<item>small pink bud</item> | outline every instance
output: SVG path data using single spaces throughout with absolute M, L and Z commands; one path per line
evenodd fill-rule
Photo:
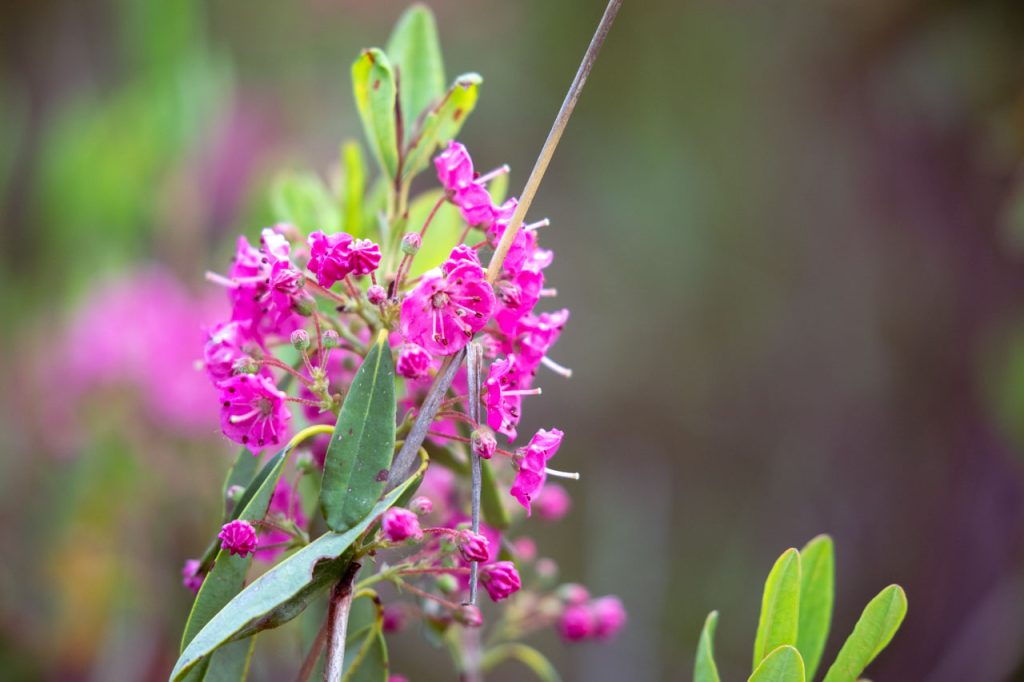
M 390 542 L 403 542 L 410 539 L 417 540 L 421 538 L 423 534 L 417 517 L 414 513 L 406 509 L 398 508 L 391 508 L 384 514 L 382 522 L 382 529 L 385 536 Z
M 484 562 L 489 558 L 490 552 L 490 547 L 488 539 L 484 536 L 480 534 L 474 533 L 470 530 L 459 530 L 457 541 L 459 552 L 463 559 L 468 562 Z
M 497 442 L 493 432 L 489 428 L 483 427 L 479 427 L 471 433 L 471 442 L 474 453 L 484 459 L 490 459 L 496 451 L 497 447 Z
M 431 364 L 431 357 L 427 351 L 417 344 L 407 342 L 401 347 L 396 365 L 396 373 L 408 379 L 419 379 L 428 377 Z
M 561 635 L 566 641 L 575 642 L 587 639 L 595 634 L 595 622 L 594 617 L 590 609 L 583 605 L 570 605 L 563 612 L 558 622 L 557 627 Z
M 183 585 L 194 593 L 198 592 L 206 576 L 200 573 L 199 570 L 201 565 L 200 561 L 195 559 L 190 559 L 186 561 L 182 570 Z
M 584 586 L 577 583 L 567 583 L 559 587 L 557 594 L 560 598 L 570 605 L 581 605 L 587 602 L 590 598 L 589 592 Z
M 236 519 L 224 525 L 218 536 L 222 541 L 222 548 L 228 550 L 230 554 L 244 557 L 253 552 L 257 545 L 257 537 L 255 529 L 249 522 Z
M 255 359 L 249 356 L 242 356 L 234 361 L 232 365 L 232 374 L 257 374 L 260 370 L 260 365 Z
M 469 604 L 462 604 L 458 610 L 454 612 L 454 617 L 456 621 L 465 626 L 473 628 L 481 627 L 483 623 L 483 619 L 481 611 L 477 606 Z
M 558 565 L 553 559 L 546 557 L 538 560 L 536 564 L 536 570 L 538 577 L 547 580 L 552 580 L 556 578 L 558 574 Z
M 513 541 L 513 546 L 517 559 L 527 562 L 532 561 L 536 558 L 537 552 L 537 546 L 533 539 L 529 537 L 522 537 Z
M 321 337 L 321 343 L 326 350 L 337 348 L 340 346 L 340 338 L 337 332 L 333 329 L 323 330 Z
M 552 483 L 547 483 L 533 502 L 533 507 L 541 518 L 550 521 L 557 521 L 563 518 L 571 507 L 571 499 L 565 488 L 560 485 Z
M 292 296 L 292 307 L 295 312 L 305 317 L 310 317 L 317 308 L 316 301 L 307 291 L 299 291 Z
M 594 634 L 599 639 L 606 640 L 615 636 L 624 626 L 627 620 L 627 615 L 621 600 L 614 596 L 606 596 L 595 600 L 589 605 L 595 622 Z
M 491 599 L 496 602 L 507 598 L 521 588 L 521 579 L 513 563 L 509 561 L 500 561 L 481 568 L 480 575 L 480 582 L 486 590 Z
M 386 291 L 383 286 L 376 284 L 369 286 L 367 293 L 367 300 L 373 305 L 379 305 L 386 300 Z
M 308 332 L 303 329 L 298 329 L 293 331 L 290 337 L 290 341 L 293 347 L 300 352 L 308 350 L 310 346 L 310 338 Z
M 387 677 L 387 682 L 409 682 L 407 677 L 400 675 L 394 674 Z
M 433 510 L 433 504 L 430 498 L 419 496 L 412 499 L 409 505 L 409 509 L 419 516 L 430 514 Z
M 422 246 L 422 237 L 417 233 L 411 232 L 404 235 L 401 241 L 401 251 L 405 254 L 410 255 L 414 255 L 418 253 Z
M 388 605 L 383 608 L 382 619 L 382 628 L 384 633 L 395 633 L 404 628 L 406 621 L 406 615 L 404 610 L 397 606 Z

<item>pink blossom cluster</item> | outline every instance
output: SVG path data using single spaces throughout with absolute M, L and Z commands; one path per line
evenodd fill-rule
M 447 397 L 428 432 L 432 445 L 449 453 L 454 469 L 431 463 L 415 498 L 382 514 L 373 547 L 384 554 L 390 578 L 410 586 L 427 582 L 429 598 L 443 610 L 430 616 L 474 628 L 483 622 L 479 609 L 464 607 L 474 574 L 481 589 L 495 602 L 513 599 L 524 587 L 522 567 L 532 567 L 528 575 L 553 576 L 557 569 L 551 559 L 540 557 L 530 536 L 511 537 L 484 522 L 471 530 L 467 482 L 457 465 L 475 455 L 490 462 L 507 513 L 558 522 L 572 505 L 565 487 L 548 483 L 549 477 L 576 477 L 550 468 L 565 436 L 558 428 L 539 429 L 516 446 L 525 398 L 541 393 L 536 381 L 541 366 L 566 377 L 571 373 L 548 356 L 570 316 L 566 309 L 540 310 L 541 302 L 556 295 L 544 280 L 554 255 L 538 245 L 539 222 L 518 229 L 501 267 L 490 278 L 480 255 L 494 252 L 511 224 L 518 205 L 515 197 L 499 203 L 493 199 L 487 182 L 502 170 L 479 176 L 465 147 L 453 141 L 434 161 L 444 200 L 456 206 L 465 223 L 462 241 L 439 263 L 417 263 L 419 276 L 410 269 L 432 237 L 430 217 L 406 236 L 382 234 L 379 245 L 358 232 L 317 230 L 305 236 L 295 225 L 279 224 L 262 230 L 257 246 L 240 237 L 228 272 L 207 277 L 224 288 L 231 313 L 208 330 L 201 363 L 217 394 L 222 434 L 257 455 L 282 446 L 302 425 L 333 424 L 372 338 L 386 331 L 398 379 L 399 430 L 412 423 L 441 364 L 474 341 L 484 349 L 480 406 L 470 406 L 467 368 L 459 367 Z M 263 520 L 229 520 L 220 533 L 222 551 L 271 561 L 304 542 L 309 526 L 296 485 L 281 480 Z M 607 639 L 620 629 L 626 618 L 617 599 L 565 602 L 556 624 L 548 610 L 521 610 L 537 622 L 557 627 L 568 640 Z M 308 464 L 298 475 L 323 467 L 328 438 L 318 437 L 306 443 Z M 182 572 L 185 585 L 195 590 L 202 581 L 200 565 L 190 561 Z M 390 603 L 384 612 L 388 629 L 400 629 L 404 620 Z

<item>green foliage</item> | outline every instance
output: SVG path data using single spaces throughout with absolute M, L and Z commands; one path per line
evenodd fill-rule
M 367 139 L 385 177 L 394 179 L 397 175 L 398 163 L 398 143 L 395 113 L 397 94 L 393 68 L 386 54 L 381 49 L 371 48 L 364 51 L 353 65 L 351 70 L 355 100 Z
M 389 660 L 386 642 L 379 623 L 374 623 L 349 636 L 346 641 L 346 657 L 342 682 L 386 682 L 388 676 Z
M 446 93 L 443 99 L 427 113 L 418 133 L 411 138 L 406 153 L 406 158 L 403 168 L 403 179 L 408 180 L 425 167 L 438 147 L 453 139 L 457 135 L 468 116 L 475 108 L 478 97 L 479 86 L 482 82 L 482 77 L 475 73 L 468 73 L 457 77 Z
M 750 682 L 809 682 L 814 679 L 829 633 L 834 596 L 835 566 L 833 541 L 826 535 L 819 535 L 806 544 L 802 550 L 790 549 L 783 553 L 775 563 L 765 583 L 754 651 L 754 671 Z M 907 610 L 906 595 L 898 585 L 890 585 L 869 603 L 823 682 L 855 682 L 863 670 L 889 643 L 901 624 Z M 719 613 L 713 611 L 707 617 L 697 647 L 694 670 L 694 682 L 718 682 L 719 676 L 713 653 L 713 642 Z
M 502 495 L 497 481 L 489 463 L 485 460 L 481 460 L 481 507 L 485 521 L 494 528 L 501 530 L 507 529 L 510 524 L 510 518 L 507 510 L 502 501 Z
M 901 587 L 897 585 L 890 585 L 879 593 L 865 608 L 852 633 L 842 647 L 835 662 L 828 671 L 824 682 L 853 682 L 889 643 L 901 624 L 907 612 L 907 599 Z
M 381 332 L 354 378 L 343 405 L 327 452 L 320 494 L 320 506 L 328 527 L 341 533 L 359 523 L 383 492 L 394 453 L 396 408 L 394 364 L 386 332 Z
M 306 233 L 319 230 L 329 233 L 337 231 L 340 226 L 340 215 L 338 203 L 320 177 L 313 173 L 284 172 L 276 177 L 271 188 L 271 205 L 276 221 L 289 223 L 298 227 Z
M 528 668 L 540 682 L 560 682 L 561 679 L 557 671 L 551 663 L 543 654 L 532 647 L 519 643 L 508 643 L 495 646 L 487 652 L 481 662 L 482 671 L 488 672 L 504 662 L 511 660 L 517 660 Z
M 189 671 L 206 657 L 227 643 L 245 638 L 265 629 L 276 627 L 295 617 L 325 589 L 340 578 L 348 564 L 347 557 L 353 544 L 405 491 L 422 473 L 425 467 L 421 467 L 420 471 L 388 493 L 360 522 L 342 533 L 328 532 L 291 556 L 283 560 L 251 583 L 210 619 L 185 647 L 173 669 L 171 680 L 182 680 Z
M 357 142 L 349 140 L 342 147 L 341 155 L 344 172 L 341 196 L 344 218 L 343 222 L 344 230 L 355 237 L 359 238 L 364 237 L 365 222 L 363 218 L 363 197 L 366 186 L 366 166 L 361 147 Z
M 446 80 L 435 19 L 431 11 L 423 5 L 417 4 L 407 9 L 399 19 L 386 46 L 386 51 L 398 74 L 400 107 L 404 126 L 411 130 L 417 117 L 429 107 L 443 94 Z
M 444 202 L 438 208 L 429 228 L 429 239 L 425 240 L 410 269 L 410 277 L 416 277 L 431 269 L 439 266 L 447 258 L 451 251 L 458 243 L 465 224 L 462 220 L 457 208 L 449 202 Z M 442 197 L 441 189 L 421 193 L 409 206 L 409 225 L 422 225 Z
M 795 549 L 788 549 L 776 562 L 768 576 L 764 588 L 759 623 L 755 640 L 753 664 L 756 669 L 768 654 L 785 645 L 795 646 L 797 641 L 801 583 L 801 572 L 800 553 Z
M 784 645 L 773 650 L 763 659 L 748 679 L 748 682 L 805 682 L 805 672 L 803 659 L 795 647 L 788 645 Z
M 694 682 L 720 682 L 718 670 L 714 660 L 713 648 L 714 636 L 718 619 L 718 611 L 712 611 L 707 617 L 699 639 L 694 670 Z

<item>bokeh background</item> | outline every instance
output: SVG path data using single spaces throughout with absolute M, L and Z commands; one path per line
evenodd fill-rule
M 746 678 L 763 579 L 778 553 L 824 531 L 834 535 L 838 552 L 837 608 L 826 659 L 834 655 L 867 600 L 890 581 L 905 585 L 911 606 L 904 628 L 869 673 L 873 680 L 955 682 L 1024 679 L 1024 40 L 1024 6 L 1013 0 L 627 0 L 539 194 L 532 216 L 553 219 L 543 238 L 558 254 L 549 276 L 574 314 L 555 356 L 576 371 L 568 383 L 551 376 L 526 415 L 531 427 L 556 424 L 569 433 L 559 467 L 584 472 L 566 521 L 537 529 L 539 546 L 558 560 L 562 576 L 623 597 L 631 615 L 628 628 L 613 644 L 566 647 L 552 633 L 535 641 L 571 680 L 687 680 L 699 629 L 708 610 L 721 610 L 717 654 L 727 680 Z M 219 437 L 208 390 L 188 372 L 201 347 L 194 330 L 216 312 L 202 271 L 224 265 L 236 231 L 254 232 L 269 219 L 267 182 L 281 167 L 329 172 L 342 138 L 360 136 L 347 71 L 359 48 L 383 43 L 404 2 L 335 0 L 36 1 L 4 3 L 0 12 L 0 320 L 0 443 L 0 678 L 15 680 L 165 680 L 191 598 L 180 586 L 180 562 L 202 550 L 218 507 L 217 488 L 235 448 Z M 522 184 L 602 9 L 602 1 L 435 0 L 449 74 L 477 70 L 485 77 L 481 102 L 461 135 L 483 167 L 511 163 L 513 188 Z M 437 654 L 409 638 L 393 651 L 393 667 L 417 680 L 450 679 Z M 293 669 L 265 660 L 250 679 L 287 679 Z

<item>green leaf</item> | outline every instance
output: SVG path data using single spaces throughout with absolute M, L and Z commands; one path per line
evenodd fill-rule
M 201 679 L 205 682 L 243 682 L 247 677 L 252 657 L 255 647 L 256 637 L 250 639 L 231 643 L 217 651 L 210 658 L 210 662 L 203 676 L 196 679 Z
M 417 277 L 425 272 L 442 264 L 450 254 L 451 250 L 458 245 L 465 226 L 457 208 L 449 202 L 444 202 L 439 207 L 430 223 L 427 235 L 409 271 L 409 277 Z M 410 231 L 419 231 L 443 195 L 442 190 L 433 190 L 419 195 L 410 203 L 408 224 Z
M 865 608 L 852 633 L 846 641 L 833 664 L 826 675 L 824 682 L 853 682 L 874 659 L 888 644 L 900 626 L 907 612 L 907 600 L 903 589 L 897 585 L 890 585 L 879 593 Z
M 803 661 L 798 651 L 792 646 L 785 645 L 774 649 L 761 663 L 755 670 L 747 682 L 805 682 L 805 670 Z
M 320 177 L 312 173 L 284 172 L 275 177 L 271 190 L 271 205 L 276 221 L 293 224 L 306 232 L 321 230 L 327 233 L 336 232 L 340 227 L 340 215 L 336 201 L 329 189 Z
M 363 218 L 363 198 L 365 193 L 366 177 L 366 169 L 360 145 L 355 140 L 348 140 L 342 147 L 341 155 L 344 172 L 341 202 L 344 215 L 343 225 L 346 232 L 358 238 L 363 238 L 366 234 L 366 224 Z
M 712 611 L 707 617 L 700 636 L 696 656 L 694 670 L 694 682 L 721 682 L 713 654 L 713 642 L 718 619 L 718 611 Z
M 171 676 L 172 681 L 182 680 L 187 673 L 207 656 L 228 642 L 242 639 L 262 630 L 278 626 L 298 615 L 319 593 L 343 574 L 348 563 L 346 557 L 352 544 L 385 512 L 426 469 L 425 462 L 417 473 L 391 491 L 356 525 L 343 533 L 328 532 L 291 556 L 283 560 L 243 589 L 198 632 L 179 657 Z
M 483 80 L 477 73 L 469 73 L 459 76 L 449 88 L 443 99 L 430 110 L 424 120 L 418 135 L 411 140 L 407 147 L 407 151 L 403 167 L 403 180 L 408 180 L 425 167 L 436 149 L 454 139 L 468 116 L 474 110 L 479 94 L 479 86 Z
M 835 573 L 833 540 L 827 535 L 819 535 L 811 540 L 800 552 L 801 574 L 801 588 L 797 648 L 800 652 L 804 662 L 808 679 L 813 679 L 821 659 L 829 631 L 833 606 Z
M 796 549 L 791 548 L 782 554 L 774 565 L 766 581 L 762 601 L 759 623 L 755 640 L 753 664 L 755 670 L 769 653 L 784 645 L 794 646 L 797 641 L 800 596 L 801 574 L 800 556 Z
M 486 522 L 493 527 L 500 530 L 508 529 L 510 518 L 507 509 L 503 503 L 499 487 L 489 463 L 481 458 L 481 508 Z
M 228 499 L 228 492 L 232 487 L 239 486 L 246 489 L 252 482 L 259 466 L 260 457 L 251 453 L 247 448 L 242 448 L 237 456 L 235 461 L 229 470 L 222 488 L 222 498 L 225 504 L 224 521 L 225 523 L 233 518 L 233 513 L 241 511 L 241 505 L 233 503 Z
M 217 554 L 213 567 L 204 580 L 193 604 L 183 635 L 181 647 L 183 651 L 194 637 L 242 588 L 252 557 L 236 556 L 221 548 Z M 250 522 L 262 520 L 266 515 L 271 498 L 287 459 L 289 452 L 286 448 L 269 460 L 253 481 L 239 502 L 236 518 Z
M 444 93 L 446 80 L 436 24 L 432 12 L 423 4 L 415 4 L 405 11 L 398 21 L 386 46 L 386 52 L 398 74 L 400 104 L 404 127 L 408 130 L 413 130 L 416 119 Z
M 346 639 L 346 654 L 342 682 L 386 682 L 388 676 L 389 658 L 385 639 L 379 627 L 374 624 L 361 629 Z
M 376 47 L 364 51 L 352 66 L 352 76 L 355 100 L 367 139 L 386 177 L 392 179 L 396 178 L 398 163 L 398 146 L 395 114 L 397 94 L 392 66 L 386 54 Z
M 396 421 L 395 380 L 393 360 L 386 332 L 381 332 L 356 374 L 343 404 L 327 451 L 320 493 L 320 506 L 328 527 L 337 532 L 342 532 L 361 522 L 383 492 L 394 453 Z
M 509 643 L 496 646 L 489 650 L 484 656 L 481 662 L 481 667 L 484 672 L 489 672 L 502 663 L 509 660 L 517 660 L 528 667 L 535 677 L 542 682 L 560 682 L 560 677 L 556 669 L 544 655 L 532 647 L 519 643 Z

